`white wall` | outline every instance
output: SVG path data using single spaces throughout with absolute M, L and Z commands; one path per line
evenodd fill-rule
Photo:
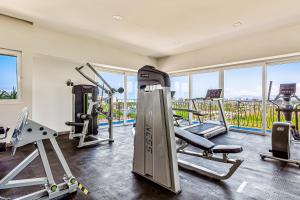
M 192 68 L 196 67 L 207 66 L 245 60 L 260 58 L 264 57 L 280 55 L 289 53 L 300 52 L 300 39 L 299 35 L 300 31 L 300 25 L 296 25 L 298 26 L 293 26 L 262 33 L 253 34 L 246 37 L 232 39 L 216 45 L 205 48 L 199 50 L 173 56 L 161 58 L 158 61 L 158 65 L 162 70 L 169 71 Z
M 70 129 L 70 127 L 65 126 L 65 121 L 72 121 L 72 87 L 68 87 L 66 84 L 66 80 L 70 79 L 76 84 L 90 83 L 81 76 L 74 68 L 80 64 L 60 59 L 55 58 L 48 56 L 38 55 L 33 58 L 34 63 L 33 68 L 33 72 L 32 76 L 34 77 L 32 84 L 32 114 L 34 119 L 47 126 L 54 128 L 58 131 L 65 131 Z M 92 77 L 95 76 L 92 74 L 88 74 Z
M 70 117 L 71 95 L 70 88 L 66 88 L 65 81 L 69 78 L 84 81 L 84 79 L 80 79 L 74 69 L 75 66 L 88 61 L 101 64 L 131 68 L 135 69 L 146 64 L 156 65 L 156 60 L 148 57 L 142 56 L 132 52 L 105 44 L 99 42 L 94 40 L 53 31 L 33 26 L 4 17 L 0 17 L 0 48 L 3 48 L 22 51 L 21 81 L 22 87 L 22 98 L 20 102 L 16 103 L 0 103 L 0 125 L 14 127 L 17 117 L 17 115 L 24 106 L 28 106 L 32 114 L 32 118 L 37 121 L 44 123 L 54 129 L 61 131 L 67 130 L 64 125 L 65 119 Z

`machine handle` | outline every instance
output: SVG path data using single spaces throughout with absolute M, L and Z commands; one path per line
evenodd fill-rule
M 271 93 L 272 85 L 273 82 L 271 80 L 269 84 L 268 97 L 268 101 L 270 101 L 270 97 Z
M 113 92 L 110 86 L 105 82 L 103 81 L 105 81 L 96 71 L 91 65 L 87 63 L 91 70 L 97 75 L 109 89 L 107 89 L 103 86 L 101 85 L 97 82 L 88 76 L 83 72 L 81 70 L 85 67 L 83 66 L 74 68 L 77 70 L 78 74 L 79 73 L 85 78 L 92 83 L 103 90 L 108 94 L 111 95 Z
M 101 75 L 94 69 L 90 63 L 86 63 L 86 64 L 94 73 L 109 89 L 111 92 L 113 89 Z

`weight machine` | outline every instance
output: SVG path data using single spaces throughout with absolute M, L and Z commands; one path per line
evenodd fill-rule
M 111 87 L 106 81 L 94 68 L 91 64 L 87 63 L 80 67 L 76 67 L 75 70 L 94 85 L 75 85 L 72 90 L 73 96 L 73 122 L 66 122 L 66 126 L 72 126 L 72 130 L 69 136 L 70 139 L 79 138 L 78 148 L 86 147 L 108 141 L 110 143 L 114 141 L 113 138 L 113 95 L 118 92 L 119 93 L 123 93 L 125 89 L 121 88 L 117 90 Z M 105 116 L 108 122 L 108 131 L 109 135 L 108 138 L 100 138 L 96 136 L 98 133 L 98 115 Z M 83 72 L 84 67 L 87 67 L 97 77 L 98 77 L 102 84 L 99 83 L 89 76 Z M 105 100 L 108 105 L 108 111 L 104 111 L 104 108 L 100 106 Z M 98 100 L 99 96 L 99 88 L 101 91 L 101 95 L 100 100 Z M 108 97 L 104 99 L 104 92 Z

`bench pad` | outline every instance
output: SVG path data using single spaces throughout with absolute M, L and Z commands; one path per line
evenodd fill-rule
M 212 152 L 215 153 L 239 153 L 243 151 L 242 147 L 237 145 L 217 145 L 213 147 Z
M 201 149 L 205 151 L 208 151 L 212 149 L 215 145 L 215 144 L 208 140 L 204 138 L 187 131 L 182 129 L 178 128 L 175 127 L 175 136 L 185 141 L 189 144 Z

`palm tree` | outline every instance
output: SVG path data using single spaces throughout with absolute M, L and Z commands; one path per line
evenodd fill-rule
M 5 99 L 6 93 L 6 91 L 1 91 L 0 89 L 0 99 Z
M 10 93 L 6 92 L 5 97 L 6 95 L 6 99 L 17 99 L 17 94 L 18 96 L 17 91 L 13 86 L 13 88 L 12 92 L 11 90 Z
M 17 99 L 17 91 L 13 86 L 13 90 L 9 92 L 3 90 L 1 91 L 0 89 L 0 99 Z

